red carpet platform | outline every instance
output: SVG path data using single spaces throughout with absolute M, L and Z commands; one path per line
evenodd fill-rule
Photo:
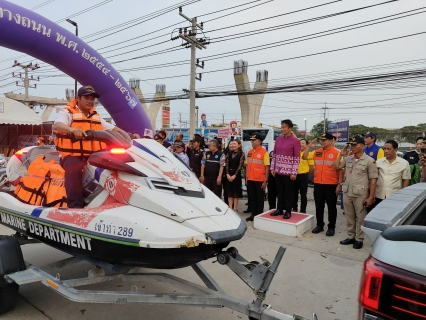
M 301 235 L 307 231 L 314 227 L 314 216 L 308 214 L 293 212 L 290 219 L 283 219 L 283 215 L 275 216 L 270 216 L 270 214 L 276 210 L 271 210 L 254 217 L 254 228 L 283 235 L 296 237 Z

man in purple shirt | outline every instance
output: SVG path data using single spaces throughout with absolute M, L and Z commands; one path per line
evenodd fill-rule
M 271 167 L 271 173 L 276 179 L 277 191 L 278 199 L 277 210 L 270 215 L 275 216 L 283 214 L 283 210 L 285 209 L 284 219 L 289 219 L 291 215 L 294 187 L 294 182 L 296 179 L 300 158 L 300 141 L 292 133 L 293 124 L 291 120 L 287 119 L 281 122 L 281 131 L 283 135 L 277 138 L 273 152 Z

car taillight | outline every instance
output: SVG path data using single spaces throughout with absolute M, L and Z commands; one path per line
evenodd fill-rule
M 380 269 L 376 264 L 376 260 L 370 256 L 364 263 L 364 270 L 362 276 L 361 282 L 361 286 L 359 298 L 361 304 L 366 308 L 372 308 L 376 310 L 378 309 L 379 303 L 381 285 L 382 283 L 383 273 Z
M 360 305 L 367 310 L 367 314 L 370 310 L 374 316 L 379 316 L 375 319 L 393 319 L 416 320 L 426 319 L 426 277 L 384 263 L 370 256 L 364 263 L 364 270 L 361 279 L 359 298 Z

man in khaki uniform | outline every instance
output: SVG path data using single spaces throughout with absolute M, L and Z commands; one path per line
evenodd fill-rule
M 342 190 L 344 194 L 344 202 L 345 214 L 347 221 L 347 226 L 348 238 L 339 242 L 344 245 L 353 244 L 353 248 L 357 249 L 361 249 L 363 245 L 364 233 L 361 228 L 366 214 L 366 208 L 372 205 L 374 201 L 376 186 L 378 175 L 378 170 L 374 159 L 368 156 L 364 152 L 364 139 L 360 136 L 354 136 L 346 146 L 342 150 L 332 166 L 336 169 L 341 169 L 346 168 L 346 180 L 342 185 Z M 351 145 L 351 150 L 353 154 L 345 159 L 341 158 L 348 153 L 348 146 Z

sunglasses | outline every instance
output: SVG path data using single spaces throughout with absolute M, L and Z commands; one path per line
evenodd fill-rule
M 183 148 L 183 146 L 179 146 L 181 145 L 177 146 L 174 147 L 178 148 Z
M 156 138 L 155 141 L 160 141 L 164 139 L 158 138 Z

